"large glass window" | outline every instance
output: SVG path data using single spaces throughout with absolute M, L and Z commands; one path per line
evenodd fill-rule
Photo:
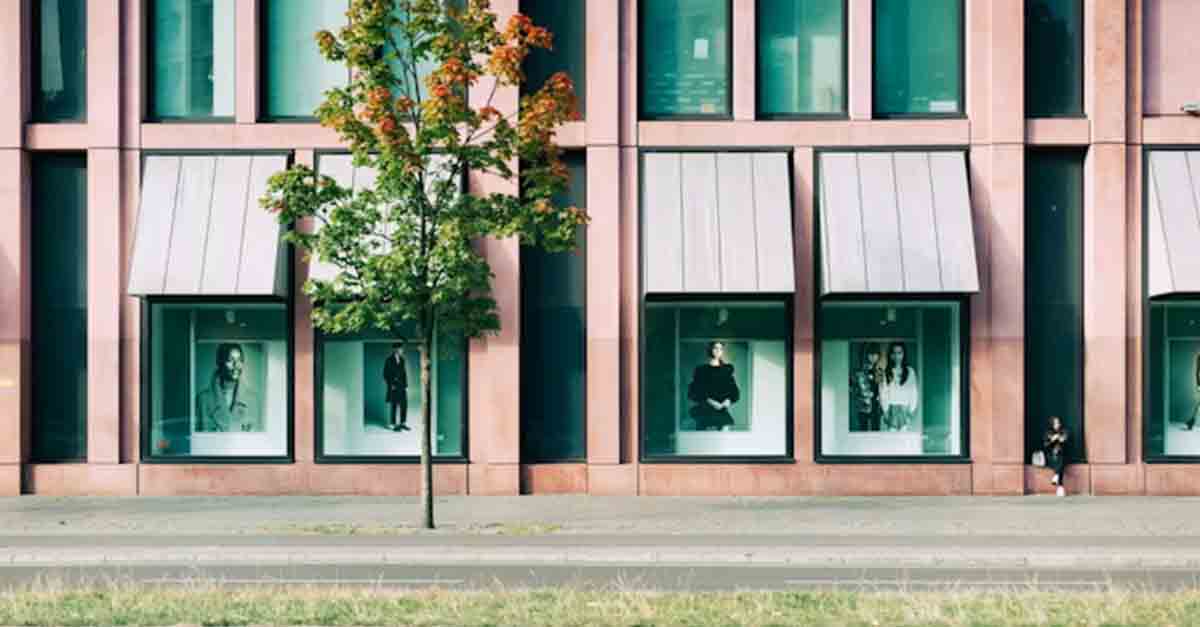
M 354 334 L 317 336 L 320 347 L 319 383 L 320 451 L 325 457 L 412 457 L 420 454 L 419 430 L 423 413 L 420 373 L 420 340 L 416 338 L 415 329 L 409 325 L 393 334 L 370 330 Z M 432 418 L 434 439 L 433 453 L 439 456 L 462 456 L 464 452 L 464 403 L 466 397 L 465 340 L 458 336 L 445 335 L 436 337 L 432 355 Z
M 549 254 L 538 247 L 522 247 L 520 260 L 521 280 L 521 348 L 522 460 L 528 462 L 563 461 L 582 460 L 586 454 L 586 323 L 586 228 L 577 231 L 576 251 Z M 560 204 L 586 207 L 586 161 L 582 153 L 572 153 L 564 159 L 570 171 L 571 181 L 569 191 L 555 201 Z
M 964 455 L 963 411 L 964 407 L 961 304 L 957 301 L 933 302 L 902 301 L 857 302 L 827 302 L 820 305 L 819 327 L 820 349 L 820 449 L 823 456 L 890 457 L 954 457 Z
M 757 75 L 759 115 L 767 117 L 797 115 L 842 114 L 846 111 L 845 32 L 845 0 L 757 0 Z
M 962 0 L 874 0 L 874 80 L 873 85 L 874 111 L 877 116 L 920 116 L 961 115 L 963 111 L 963 45 L 964 29 Z
M 86 117 L 86 37 L 87 23 L 84 0 L 35 0 L 34 5 L 34 21 L 33 38 L 36 67 L 33 78 L 33 121 L 38 122 L 83 121 Z
M 37 461 L 81 461 L 87 457 L 87 362 L 88 346 L 87 323 L 87 205 L 86 156 L 40 154 L 34 156 L 32 189 L 33 209 L 31 213 L 32 319 L 31 349 L 32 361 L 32 460 Z
M 233 118 L 235 103 L 235 0 L 155 0 L 151 7 L 153 74 L 151 117 L 161 119 Z
M 529 16 L 535 24 L 549 29 L 553 35 L 553 49 L 548 51 L 540 49 L 532 50 L 526 60 L 524 70 L 528 79 L 524 87 L 534 90 L 539 89 L 547 79 L 556 72 L 563 71 L 572 79 L 578 99 L 578 109 L 581 115 L 585 113 L 586 99 L 586 0 L 521 0 L 522 12 Z
M 350 76 L 345 65 L 325 60 L 321 55 L 314 38 L 316 32 L 323 29 L 335 29 L 345 24 L 348 0 L 266 0 L 264 4 L 265 46 L 263 51 L 265 76 L 264 105 L 264 116 L 271 119 L 288 118 L 311 118 L 322 101 L 326 90 L 345 84 Z
M 1082 461 L 1084 457 L 1083 420 L 1083 184 L 1084 152 L 1075 150 L 1037 150 L 1026 153 L 1025 266 L 1032 271 L 1025 272 L 1025 407 L 1026 459 L 1044 447 L 1043 438 L 1050 416 L 1059 416 L 1071 434 L 1066 447 L 1067 460 Z
M 1082 0 L 1026 0 L 1025 61 L 1025 93 L 1026 117 L 1079 116 L 1083 114 L 1083 43 Z
M 152 301 L 149 306 L 149 355 L 142 368 L 148 367 L 148 422 L 144 424 L 145 454 L 152 459 L 191 458 L 285 457 L 289 455 L 291 367 L 288 307 L 281 303 L 192 303 Z
M 791 314 L 786 301 L 652 301 L 646 302 L 643 319 L 642 400 L 643 456 L 648 458 L 701 456 L 780 457 L 791 455 L 789 432 L 791 409 Z
M 1185 300 L 1154 300 L 1150 302 L 1148 313 L 1149 342 L 1146 348 L 1147 379 L 1146 384 L 1147 413 L 1145 417 L 1146 451 L 1147 458 L 1164 457 L 1200 457 L 1200 300 L 1193 298 Z
M 641 18 L 639 42 L 640 109 L 642 118 L 684 116 L 726 117 L 730 115 L 730 0 L 644 0 L 639 3 Z

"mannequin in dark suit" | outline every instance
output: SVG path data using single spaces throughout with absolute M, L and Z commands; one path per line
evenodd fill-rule
M 386 358 L 383 370 L 383 377 L 387 387 L 387 401 L 390 405 L 390 419 L 389 428 L 395 431 L 408 431 L 407 421 L 407 400 L 408 392 L 406 363 L 404 357 L 404 342 L 395 342 L 393 346 L 393 353 Z

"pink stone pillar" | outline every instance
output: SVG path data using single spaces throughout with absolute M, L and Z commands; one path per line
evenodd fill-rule
M 1084 12 L 1085 70 L 1085 106 L 1092 123 L 1092 143 L 1124 142 L 1126 130 L 1126 100 L 1121 95 L 1126 93 L 1126 0 L 1085 0 Z
M 259 72 L 261 51 L 259 37 L 261 29 L 260 20 L 259 0 L 237 0 L 235 11 L 237 30 L 235 37 L 237 52 L 235 64 L 235 116 L 237 124 L 252 124 L 256 122 L 259 114 L 260 87 Z
M 121 295 L 124 288 L 120 280 L 122 273 L 121 180 L 121 160 L 119 150 L 111 148 L 95 148 L 87 152 L 87 268 L 88 296 L 87 327 L 88 338 L 87 373 L 88 382 L 87 457 L 89 464 L 117 464 L 120 460 L 121 430 L 120 418 L 121 360 L 120 341 Z
M 991 77 L 989 93 L 990 110 L 991 142 L 995 144 L 1024 142 L 1025 132 L 1024 101 L 1024 3 L 1005 0 L 994 0 L 991 5 L 990 18 L 990 73 Z M 1016 206 L 1023 209 L 1024 203 L 1023 198 Z
M 121 0 L 121 64 L 120 68 L 121 118 L 120 144 L 122 148 L 135 148 L 140 146 L 140 129 L 145 110 L 143 59 L 143 51 L 148 49 L 145 35 L 150 29 L 143 27 L 143 19 L 148 15 L 143 10 L 143 2 L 139 0 Z M 146 68 L 146 72 L 153 72 L 153 68 Z
M 117 148 L 120 141 L 121 113 L 120 91 L 122 63 L 121 54 L 121 3 L 110 0 L 88 0 L 86 10 L 87 28 L 87 122 L 90 139 L 89 148 Z
M 817 414 L 812 386 L 815 379 L 815 333 L 814 306 L 818 298 L 819 287 L 813 283 L 815 261 L 817 252 L 814 237 L 815 209 L 815 150 L 810 146 L 796 146 L 792 159 L 794 197 L 793 208 L 795 276 L 795 292 L 793 302 L 793 374 L 794 456 L 798 464 L 813 463 L 813 445 L 816 433 L 814 423 Z
M 520 486 L 520 306 L 519 243 L 513 238 L 498 240 L 489 238 L 479 243 L 480 250 L 487 259 L 493 272 L 492 295 L 497 303 L 501 329 L 497 335 L 471 341 L 468 355 L 469 405 L 468 428 L 471 465 L 468 480 L 470 493 L 478 494 L 516 495 Z M 470 193 L 518 193 L 516 181 L 505 181 L 478 173 L 470 175 L 469 188 Z M 516 111 L 518 105 L 518 90 L 513 87 L 499 87 L 491 104 L 502 112 Z M 518 11 L 519 0 L 493 0 L 492 9 L 497 15 L 497 27 L 503 28 L 510 16 Z M 474 106 L 482 106 L 491 91 L 491 77 L 484 77 L 470 95 Z
M 990 142 L 990 109 L 989 105 L 992 82 L 990 78 L 990 66 L 992 57 L 990 49 L 991 42 L 988 32 L 990 20 L 990 0 L 974 0 L 965 3 L 965 50 L 965 110 L 970 122 L 970 140 L 973 145 Z
M 316 395 L 314 368 L 314 329 L 312 321 L 312 303 L 303 292 L 303 286 L 308 277 L 309 264 L 304 258 L 305 253 L 296 248 L 294 257 L 292 290 L 294 299 L 293 315 L 294 359 L 293 403 L 294 419 L 294 459 L 300 463 L 312 463 L 315 456 L 315 411 L 314 400 Z M 312 149 L 295 150 L 294 162 L 315 169 L 315 155 Z M 304 232 L 312 232 L 311 218 L 296 226 Z
M 621 4 L 614 1 L 586 3 L 586 87 L 579 96 L 587 99 L 586 126 L 586 145 L 616 146 L 619 142 L 621 104 L 622 60 L 618 54 L 621 44 Z M 577 90 L 585 86 L 578 85 Z
M 873 113 L 873 77 L 872 72 L 873 38 L 872 26 L 873 22 L 873 0 L 848 0 L 848 103 L 849 117 L 854 120 L 870 120 Z
M 30 324 L 29 261 L 28 235 L 29 195 L 27 183 L 30 172 L 28 159 L 20 148 L 0 148 L 0 205 L 7 209 L 0 212 L 0 496 L 20 495 L 22 470 L 21 465 L 27 458 L 29 447 L 28 417 L 29 413 L 29 358 L 28 351 Z
M 756 110 L 756 0 L 732 0 L 732 40 L 733 44 L 731 57 L 732 65 L 732 117 L 737 120 L 754 120 Z
M 638 0 L 619 0 L 621 7 L 621 43 L 619 51 L 620 80 L 620 103 L 619 142 L 621 146 L 637 145 L 638 139 L 638 86 L 639 82 L 637 61 L 638 45 Z
M 588 293 L 587 306 L 587 456 L 589 464 L 617 464 L 621 462 L 620 423 L 620 310 L 619 301 L 611 297 L 621 288 L 620 243 L 621 220 L 619 179 L 621 174 L 620 149 L 615 146 L 594 146 L 587 149 L 588 186 L 587 207 L 591 220 L 587 228 L 586 271 Z
M 624 448 L 623 457 L 629 463 L 622 468 L 628 468 L 631 474 L 623 478 L 623 493 L 640 494 L 640 397 L 639 314 L 641 298 L 639 244 L 640 231 L 639 208 L 639 156 L 637 147 L 621 147 L 621 177 L 620 182 L 621 204 L 620 235 L 621 248 L 620 331 L 622 359 L 621 370 Z M 596 494 L 595 485 L 589 485 L 591 492 Z
M 978 227 L 989 229 L 989 288 L 991 335 L 992 388 L 991 461 L 997 464 L 1024 465 L 1024 271 L 1024 145 L 995 145 L 990 148 L 989 213 Z M 1000 491 L 1012 486 L 995 486 Z
M 140 200 L 141 153 L 137 150 L 121 150 L 121 202 L 119 212 L 122 230 L 119 293 L 121 308 L 120 334 L 121 356 L 120 400 L 122 433 L 121 462 L 126 463 L 137 463 L 140 459 L 140 405 L 142 388 L 140 374 L 140 364 L 141 300 L 126 293 Z

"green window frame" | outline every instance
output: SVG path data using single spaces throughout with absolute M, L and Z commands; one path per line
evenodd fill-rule
M 965 110 L 965 9 L 963 0 L 873 0 L 873 118 L 963 118 Z M 933 21 L 932 16 L 941 16 L 941 20 Z
M 549 253 L 535 247 L 523 246 L 520 251 L 521 335 L 521 458 L 524 463 L 574 462 L 587 460 L 587 286 L 586 263 L 587 229 L 580 227 L 577 231 L 577 249 L 569 252 Z M 586 155 L 580 151 L 563 155 L 572 177 L 570 187 L 555 203 L 562 205 L 587 207 Z
M 528 83 L 522 84 L 522 92 L 527 93 L 538 90 L 550 76 L 559 71 L 566 72 L 574 84 L 581 119 L 586 113 L 586 71 L 587 45 L 586 0 L 520 0 L 521 11 L 532 19 L 535 25 L 548 28 L 553 36 L 553 50 L 533 49 L 523 64 Z
M 146 4 L 148 32 L 147 39 L 150 59 L 147 75 L 147 118 L 152 121 L 231 121 L 235 118 L 236 96 L 236 0 L 154 0 Z
M 733 21 L 732 0 L 640 0 L 639 5 L 638 97 L 639 105 L 639 119 L 732 119 L 732 37 Z M 670 48 L 652 48 L 669 39 L 663 31 L 672 32 Z M 681 19 L 680 13 L 690 11 L 690 19 Z M 718 66 L 714 69 L 706 67 L 711 59 Z M 681 33 L 682 24 L 690 29 L 689 33 Z
M 31 319 L 31 460 L 35 462 L 81 462 L 87 459 L 88 386 L 87 167 L 86 155 L 41 153 L 32 155 L 32 209 L 30 213 Z
M 87 118 L 87 64 L 86 60 L 87 32 L 86 0 L 35 0 L 32 4 L 32 27 L 31 40 L 33 53 L 32 92 L 32 122 L 85 122 Z
M 1084 117 L 1084 13 L 1083 0 L 1025 0 L 1025 116 L 1029 118 Z
M 420 384 L 420 364 L 415 325 L 407 324 L 393 334 L 369 328 L 354 334 L 327 334 L 317 330 L 314 334 L 315 457 L 318 463 L 387 463 L 410 464 L 419 462 Z M 465 462 L 467 458 L 468 387 L 467 340 L 459 335 L 437 334 L 432 356 L 434 437 L 433 454 L 436 462 Z M 407 386 L 403 406 L 393 402 L 381 371 L 387 375 L 385 364 L 398 340 L 404 343 L 404 360 Z M 401 421 L 412 426 L 406 431 L 394 432 L 384 424 L 401 417 L 401 411 L 407 416 Z M 363 429 L 350 429 L 350 423 L 360 421 Z M 338 431 L 339 424 L 347 428 Z
M 294 313 L 292 300 L 267 297 L 164 297 L 143 298 L 141 309 L 141 458 L 144 463 L 180 464 L 287 463 L 294 462 Z M 232 358 L 231 344 L 241 356 L 229 411 L 209 414 L 205 408 L 222 408 L 215 383 L 221 369 L 221 356 Z M 185 382 L 177 386 L 163 373 L 187 371 Z M 188 317 L 170 316 L 170 312 L 188 313 Z M 256 393 L 242 394 L 245 387 Z M 242 376 L 249 383 L 243 388 Z
M 815 308 L 815 378 L 814 401 L 815 461 L 821 463 L 969 463 L 970 394 L 969 389 L 969 300 L 965 294 L 860 294 L 818 299 Z M 892 392 L 884 390 L 889 357 L 899 344 L 903 349 L 900 364 L 907 364 L 909 374 L 892 380 Z M 910 382 L 917 391 L 915 396 L 904 388 Z M 905 411 L 891 409 L 894 404 Z M 870 411 L 856 410 L 861 405 Z M 873 370 L 867 363 L 878 364 Z
M 313 122 L 316 118 L 314 112 L 324 98 L 323 92 L 328 89 L 345 85 L 349 79 L 349 71 L 344 64 L 327 61 L 321 56 L 313 35 L 319 30 L 340 27 L 342 23 L 328 23 L 335 18 L 342 19 L 349 0 L 262 0 L 260 7 L 261 41 L 260 69 L 261 83 L 260 108 L 262 120 L 272 122 Z
M 1024 277 L 1025 459 L 1029 460 L 1034 451 L 1041 450 L 1050 415 L 1058 415 L 1071 434 L 1067 445 L 1066 460 L 1073 463 L 1086 461 L 1084 398 L 1083 271 L 1083 196 L 1085 152 L 1077 149 L 1037 149 L 1027 151 L 1025 165 L 1025 227 L 1024 245 L 1025 267 L 1036 271 L 1026 272 Z
M 848 45 L 847 0 L 756 0 L 756 30 L 757 118 L 764 119 L 846 118 L 848 114 Z M 807 59 L 809 67 L 805 72 L 801 63 Z M 823 70 L 826 75 L 818 79 L 818 72 Z

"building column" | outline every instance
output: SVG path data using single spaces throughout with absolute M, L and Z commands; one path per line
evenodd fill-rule
M 293 401 L 293 427 L 294 459 L 299 464 L 311 464 L 315 457 L 315 377 L 314 373 L 315 339 L 312 318 L 312 303 L 303 291 L 304 282 L 308 279 L 309 263 L 304 259 L 305 253 L 299 249 L 294 248 L 294 258 L 292 272 L 294 360 Z M 294 163 L 316 169 L 315 156 L 313 149 L 297 149 L 294 154 Z M 312 232 L 314 222 L 309 218 L 296 225 L 297 229 L 303 232 Z
M 853 120 L 870 120 L 873 113 L 873 82 L 872 67 L 873 45 L 873 0 L 848 0 L 847 28 L 848 32 L 848 75 L 848 107 L 849 117 Z
M 29 164 L 23 151 L 24 125 L 29 106 L 28 71 L 32 65 L 27 55 L 29 26 L 28 2 L 0 2 L 0 87 L 8 97 L 0 101 L 0 205 L 7 209 L 0 213 L 0 496 L 20 495 L 22 484 L 22 463 L 26 460 L 29 448 L 28 411 L 29 273 L 28 224 L 28 194 Z
M 733 0 L 731 17 L 732 41 L 731 59 L 732 63 L 732 117 L 737 120 L 751 121 L 755 119 L 756 109 L 756 60 L 756 0 Z

